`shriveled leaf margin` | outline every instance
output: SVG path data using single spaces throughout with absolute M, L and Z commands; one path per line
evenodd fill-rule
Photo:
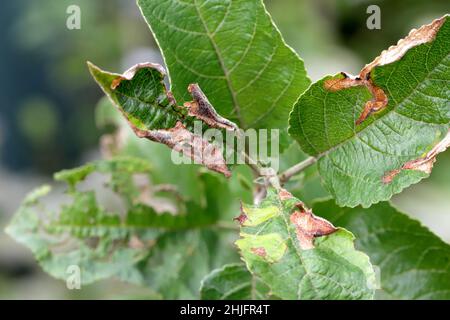
M 447 15 L 417 30 L 411 31 L 410 35 L 383 53 L 355 77 L 342 73 L 335 76 L 328 76 L 312 85 L 299 99 L 290 116 L 290 133 L 300 144 L 303 150 L 318 159 L 318 166 L 324 186 L 335 198 L 339 205 L 353 207 L 359 205 L 367 207 L 374 203 L 388 199 L 396 193 L 428 176 L 436 155 L 448 146 L 447 138 L 450 120 L 450 95 L 446 84 L 450 78 L 449 58 L 450 45 L 448 41 L 450 34 L 450 23 Z

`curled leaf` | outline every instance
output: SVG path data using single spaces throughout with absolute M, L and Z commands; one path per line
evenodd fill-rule
M 220 116 L 213 107 L 205 95 L 200 88 L 198 84 L 189 84 L 188 89 L 193 98 L 193 102 L 187 102 L 183 105 L 189 109 L 188 115 L 192 116 L 205 122 L 209 126 L 215 128 L 220 128 L 234 131 L 238 129 L 237 125 L 230 121 Z
M 201 164 L 212 170 L 223 174 L 228 177 L 231 175 L 224 158 L 221 150 L 215 145 L 194 132 L 195 120 L 210 127 L 234 131 L 238 127 L 233 123 L 218 115 L 198 85 L 193 84 L 188 87 L 194 101 L 186 102 L 184 106 L 178 106 L 171 92 L 167 90 L 164 82 L 165 72 L 161 65 L 150 63 L 143 63 L 135 65 L 121 75 L 107 72 L 100 69 L 91 63 L 88 63 L 91 74 L 106 94 L 126 119 L 133 130 L 138 137 L 146 138 L 152 141 L 164 144 L 190 158 L 196 163 Z

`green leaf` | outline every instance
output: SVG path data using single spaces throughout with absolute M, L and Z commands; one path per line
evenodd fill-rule
M 251 274 L 246 268 L 244 264 L 238 263 L 240 264 L 228 264 L 218 269 L 214 270 L 202 280 L 200 292 L 201 299 L 206 300 L 265 300 L 270 297 L 269 288 L 259 279 Z
M 259 206 L 242 206 L 242 212 L 238 219 L 242 225 L 241 237 L 236 243 L 248 269 L 270 287 L 272 293 L 283 299 L 372 299 L 374 291 L 374 272 L 367 256 L 361 252 L 355 250 L 353 243 L 354 238 L 352 234 L 344 229 L 336 228 L 327 221 L 316 217 L 298 199 L 294 198 L 284 190 L 277 194 L 274 190 L 270 189 L 267 196 Z
M 128 121 L 139 130 L 165 129 L 175 127 L 177 121 L 185 121 L 185 114 L 182 109 L 178 110 L 166 89 L 164 82 L 165 72 L 160 66 L 153 64 L 143 64 L 137 65 L 124 73 L 123 75 L 107 72 L 88 62 L 88 66 L 92 75 L 114 104 L 118 107 L 120 111 L 124 112 Z
M 437 154 L 448 148 L 450 112 L 449 92 L 447 84 L 450 78 L 449 53 L 450 22 L 446 16 L 417 30 L 413 30 L 408 37 L 389 49 L 362 70 L 359 76 L 354 78 L 345 74 L 325 77 L 312 85 L 300 98 L 291 113 L 289 133 L 298 141 L 305 152 L 318 158 L 318 167 L 325 187 L 335 198 L 339 205 L 353 207 L 359 205 L 367 207 L 374 203 L 388 199 L 396 193 L 428 176 Z
M 356 236 L 356 247 L 369 255 L 372 263 L 380 269 L 381 289 L 394 299 L 450 299 L 450 246 L 435 235 L 417 221 L 410 218 L 396 209 L 386 202 L 380 203 L 367 209 L 359 207 L 351 209 L 338 207 L 333 200 L 317 202 L 313 207 L 315 212 L 335 223 L 351 230 Z
M 31 250 L 43 269 L 54 277 L 65 280 L 68 276 L 67 269 L 74 264 L 80 268 L 82 285 L 110 277 L 115 277 L 135 284 L 146 285 L 158 291 L 162 297 L 192 299 L 198 297 L 199 281 L 213 269 L 238 259 L 232 244 L 235 239 L 229 211 L 233 206 L 234 197 L 223 178 L 209 173 L 197 173 L 197 182 L 202 190 L 208 190 L 200 201 L 186 198 L 171 189 L 159 189 L 159 185 L 152 185 L 145 179 L 150 179 L 152 171 L 149 162 L 139 158 L 122 157 L 90 163 L 82 167 L 57 173 L 55 179 L 68 182 L 69 188 L 67 194 L 71 199 L 61 206 L 61 210 L 54 212 L 46 209 L 45 201 L 39 200 L 51 190 L 48 186 L 37 189 L 28 196 L 14 217 L 7 229 L 8 234 Z M 88 176 L 94 173 L 106 174 L 109 178 L 104 186 L 112 193 L 105 202 L 105 192 L 94 186 L 92 190 L 85 187 L 92 186 Z M 238 207 L 234 201 L 234 211 Z
M 179 106 L 170 92 L 166 89 L 164 81 L 165 71 L 161 66 L 149 63 L 139 64 L 134 66 L 121 75 L 104 71 L 91 63 L 88 63 L 91 74 L 105 93 L 126 119 L 133 130 L 138 137 L 164 144 L 212 170 L 222 173 L 226 176 L 230 176 L 222 151 L 201 136 L 203 127 L 207 127 L 233 131 L 237 131 L 237 125 L 219 116 L 197 84 L 190 84 L 188 88 L 193 100 L 185 103 L 183 107 Z M 195 121 L 198 120 L 197 128 Z
M 287 46 L 272 21 L 261 0 L 239 0 L 213 1 L 199 0 L 179 1 L 139 0 L 138 3 L 163 53 L 172 83 L 172 90 L 176 99 L 183 100 L 187 98 L 185 89 L 191 83 L 198 83 L 221 115 L 237 123 L 243 129 L 251 128 L 278 129 L 285 131 L 288 114 L 297 98 L 308 86 L 310 81 L 307 77 L 303 62 L 293 50 Z
M 199 297 L 199 289 L 201 281 L 212 270 L 219 267 L 224 264 L 237 261 L 237 255 L 232 243 L 235 238 L 233 233 L 227 232 L 218 232 L 218 230 L 208 229 L 199 229 L 177 232 L 169 232 L 162 235 L 156 240 L 156 244 L 149 253 L 149 257 L 144 262 L 139 265 L 144 280 L 141 284 L 146 285 L 163 294 L 164 298 L 169 299 L 193 299 Z
M 108 216 L 104 210 L 96 206 L 94 193 L 79 194 L 75 197 L 72 203 L 63 207 L 60 220 L 54 220 L 54 214 L 50 213 L 44 215 L 45 211 L 38 199 L 50 191 L 49 187 L 43 187 L 35 190 L 26 199 L 5 231 L 17 241 L 30 249 L 43 269 L 54 277 L 65 281 L 69 277 L 68 271 L 71 266 L 78 266 L 81 271 L 81 283 L 86 284 L 113 276 L 120 276 L 132 282 L 139 282 L 140 276 L 134 265 L 137 261 L 145 257 L 145 250 L 129 248 L 125 243 L 128 232 L 125 227 L 119 228 L 119 216 Z M 111 250 L 115 241 L 125 244 L 112 252 Z M 68 232 L 73 236 L 70 240 L 66 238 L 64 230 Z M 51 223 L 46 225 L 44 221 L 51 218 Z M 73 213 L 82 213 L 75 217 Z M 85 238 L 84 241 L 77 238 Z M 122 272 L 126 269 L 126 274 Z

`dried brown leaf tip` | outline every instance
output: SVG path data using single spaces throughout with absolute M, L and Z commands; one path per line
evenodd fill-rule
M 177 122 L 175 128 L 155 130 L 141 130 L 133 126 L 134 131 L 139 137 L 143 137 L 153 141 L 161 143 L 166 145 L 172 149 L 192 159 L 195 163 L 204 165 L 209 169 L 223 174 L 227 177 L 231 177 L 231 173 L 228 168 L 222 153 L 222 150 L 201 137 L 190 132 L 181 122 Z
M 419 45 L 433 41 L 437 33 L 445 21 L 447 16 L 435 20 L 431 23 L 423 26 L 418 29 L 412 29 L 408 36 L 400 40 L 396 45 L 392 46 L 385 50 L 376 58 L 372 62 L 368 64 L 360 71 L 359 75 L 355 77 L 342 73 L 343 77 L 339 79 L 330 79 L 325 81 L 324 88 L 329 91 L 337 91 L 352 87 L 365 86 L 370 92 L 373 98 L 365 103 L 364 109 L 354 124 L 358 125 L 365 121 L 371 114 L 381 111 L 388 105 L 388 98 L 383 89 L 375 85 L 372 80 L 370 74 L 373 68 L 395 62 L 402 58 L 408 50 Z
M 438 143 L 424 156 L 420 158 L 408 161 L 399 169 L 395 169 L 386 173 L 382 178 L 382 182 L 385 184 L 391 183 L 395 177 L 403 170 L 416 170 L 421 171 L 427 174 L 431 173 L 434 163 L 438 154 L 443 152 L 450 147 L 450 128 L 445 137 Z
M 242 201 L 240 204 L 240 215 L 234 218 L 233 217 L 233 221 L 238 221 L 241 226 L 245 223 L 244 222 L 248 219 L 248 217 L 245 212 L 243 206 Z
M 234 131 L 238 129 L 237 125 L 230 121 L 220 116 L 213 107 L 205 95 L 200 88 L 198 84 L 191 84 L 188 86 L 188 90 L 192 96 L 193 101 L 184 103 L 184 107 L 188 108 L 188 114 L 203 121 L 209 126 L 213 128 L 217 128 L 229 130 Z
M 338 230 L 331 223 L 324 219 L 315 216 L 310 209 L 306 208 L 302 202 L 296 203 L 296 208 L 290 217 L 290 220 L 294 225 L 296 229 L 296 233 L 301 249 L 306 250 L 314 248 L 314 244 L 313 242 L 314 238 L 330 234 Z

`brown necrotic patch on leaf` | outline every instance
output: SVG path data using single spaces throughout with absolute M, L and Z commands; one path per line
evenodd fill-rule
M 396 175 L 398 175 L 401 171 L 401 169 L 395 169 L 388 172 L 382 177 L 382 181 L 384 184 L 388 184 L 392 182 Z
M 438 143 L 424 156 L 417 159 L 411 160 L 407 162 L 399 169 L 395 169 L 388 172 L 382 177 L 382 181 L 384 184 L 388 184 L 392 182 L 395 177 L 403 170 L 416 170 L 421 171 L 427 174 L 431 173 L 434 163 L 438 154 L 443 152 L 450 147 L 450 128 L 445 137 Z
M 158 130 L 141 130 L 133 126 L 133 128 L 137 135 L 137 136 L 149 139 L 149 140 L 164 144 L 176 151 L 192 159 L 197 164 L 205 165 L 209 169 L 221 173 L 227 177 L 231 177 L 231 173 L 226 165 L 222 150 L 201 137 L 187 130 L 181 122 L 178 122 L 174 128 Z
M 329 91 L 334 92 L 353 87 L 357 86 L 361 86 L 364 85 L 362 81 L 361 82 L 361 78 L 350 75 L 344 72 L 341 72 L 341 74 L 342 78 L 337 78 L 329 79 L 324 82 L 324 88 Z
M 102 156 L 107 159 L 111 159 L 121 151 L 124 149 L 128 132 L 122 127 L 117 127 L 115 131 L 109 134 L 103 134 L 100 138 L 100 151 Z
M 314 215 L 310 209 L 306 208 L 302 202 L 296 203 L 296 208 L 290 217 L 290 220 L 294 225 L 296 229 L 296 233 L 298 242 L 301 249 L 306 250 L 314 248 L 314 244 L 313 241 L 315 237 L 318 237 L 331 234 L 337 230 L 331 223 L 326 220 L 321 218 Z
M 387 106 L 388 100 L 387 96 L 382 89 L 374 85 L 371 79 L 367 80 L 363 80 L 364 85 L 368 88 L 371 93 L 373 97 L 371 100 L 366 102 L 363 110 L 361 114 L 354 124 L 358 125 L 360 124 L 365 120 L 372 114 L 382 110 Z
M 133 249 L 144 249 L 145 247 L 145 245 L 140 238 L 135 235 L 132 235 L 130 239 L 129 238 L 128 246 Z
M 234 218 L 233 217 L 233 221 L 238 221 L 241 226 L 245 223 L 244 222 L 248 219 L 248 217 L 245 212 L 243 206 L 242 201 L 240 204 L 240 211 L 241 211 L 240 215 Z
M 373 82 L 370 75 L 373 68 L 389 64 L 397 61 L 403 57 L 410 49 L 419 45 L 433 41 L 437 33 L 445 21 L 447 15 L 435 20 L 431 23 L 423 26 L 418 29 L 412 29 L 408 36 L 400 40 L 396 45 L 392 46 L 385 50 L 376 58 L 372 62 L 368 64 L 360 71 L 359 75 L 355 77 L 342 73 L 343 78 L 339 79 L 330 79 L 325 81 L 324 86 L 325 89 L 333 92 L 353 87 L 364 86 L 369 90 L 373 98 L 365 103 L 364 109 L 354 124 L 358 125 L 365 121 L 371 114 L 381 111 L 388 105 L 388 98 L 385 92 Z
M 368 118 L 367 117 L 376 112 L 380 111 L 385 108 L 388 102 L 387 96 L 382 89 L 374 85 L 369 75 L 363 78 L 360 76 L 355 77 L 342 72 L 343 78 L 339 79 L 330 79 L 325 81 L 324 86 L 326 90 L 334 92 L 345 89 L 353 87 L 364 86 L 369 90 L 373 98 L 365 103 L 365 105 L 361 114 L 354 124 L 358 125 Z
M 133 198 L 133 204 L 138 205 L 142 204 L 152 208 L 159 214 L 168 213 L 175 215 L 179 213 L 180 209 L 179 204 L 185 203 L 185 200 L 179 191 L 176 185 L 166 184 L 152 185 L 146 175 L 136 176 L 136 174 L 133 178 L 135 185 L 138 187 L 139 191 L 138 195 Z M 157 193 L 159 192 L 171 193 L 174 199 L 167 197 L 158 196 Z
M 234 131 L 238 130 L 237 125 L 230 121 L 220 116 L 213 107 L 203 92 L 200 88 L 198 84 L 189 84 L 188 89 L 194 101 L 184 103 L 184 105 L 188 110 L 189 115 L 201 120 L 209 126 L 213 128 L 217 128 L 229 130 Z
M 267 256 L 267 253 L 264 247 L 255 247 L 250 249 L 251 251 L 252 252 L 257 255 L 264 258 Z
M 293 195 L 291 193 L 284 189 L 280 189 L 279 193 L 278 191 L 278 195 L 281 201 L 293 198 Z

